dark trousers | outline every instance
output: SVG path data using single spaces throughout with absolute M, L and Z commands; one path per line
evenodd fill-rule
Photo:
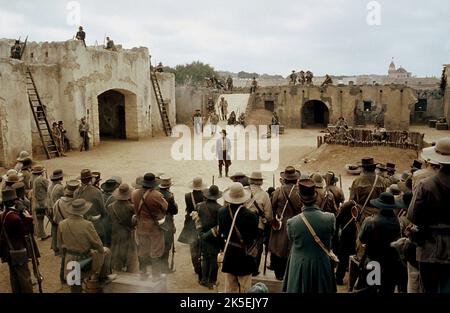
M 199 242 L 197 239 L 194 243 L 190 244 L 190 247 L 191 259 L 195 272 L 198 276 L 200 282 L 202 279 L 202 273 L 201 260 L 201 256 Z
M 274 270 L 276 278 L 279 280 L 283 280 L 284 278 L 288 259 L 279 257 L 273 254 L 271 254 L 271 259 L 270 257 L 271 263 L 271 268 Z
M 165 272 L 169 271 L 170 268 L 169 263 L 169 257 L 173 246 L 174 238 L 174 234 L 175 233 L 166 231 L 164 234 L 165 238 L 165 246 L 164 253 L 161 258 L 162 267 L 162 271 Z
M 87 151 L 89 150 L 89 138 L 88 133 L 84 132 L 80 132 L 80 137 L 81 135 L 83 142 L 82 140 L 82 145 L 80 151 L 84 150 L 83 149 Z
M 263 230 L 259 230 L 259 236 L 257 240 L 257 246 L 258 252 L 256 257 L 255 258 L 255 270 L 253 274 L 253 276 L 255 276 L 259 275 L 260 266 L 263 252 L 264 250 L 264 232 Z
M 349 260 L 350 254 L 340 253 L 338 256 L 340 262 L 338 263 L 336 271 L 336 279 L 337 283 L 341 284 L 342 283 L 346 273 L 348 271 L 349 265 Z
M 8 263 L 9 268 L 11 288 L 13 293 L 33 293 L 33 289 L 31 279 L 31 274 L 29 269 L 28 264 L 17 266 L 19 265 L 13 265 L 10 263 Z
M 425 293 L 450 293 L 450 264 L 443 264 L 429 263 L 419 262 L 419 268 L 420 276 L 422 287 Z
M 213 285 L 216 284 L 218 272 L 217 255 L 218 254 L 203 254 L 202 263 L 201 261 L 202 275 L 202 282 L 209 285 Z

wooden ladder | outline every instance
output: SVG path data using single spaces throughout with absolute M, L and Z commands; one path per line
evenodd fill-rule
M 166 136 L 171 136 L 172 134 L 172 129 L 168 115 L 166 105 L 164 102 L 157 77 L 155 72 L 151 69 L 150 74 L 151 80 L 153 88 L 158 105 L 158 106 L 162 121 Z
M 27 67 L 26 80 L 27 88 L 27 92 L 31 109 L 34 117 L 41 141 L 46 154 L 48 159 L 55 157 L 60 157 L 61 153 L 58 148 L 56 144 L 55 138 L 53 136 L 46 114 L 44 106 L 43 106 L 36 88 L 36 86 L 29 67 Z

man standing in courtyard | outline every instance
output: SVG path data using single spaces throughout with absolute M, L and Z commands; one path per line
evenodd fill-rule
M 219 104 L 219 110 L 221 115 L 221 119 L 223 120 L 227 120 L 228 118 L 228 102 L 224 99 L 226 98 L 222 96 L 220 101 Z
M 84 150 L 87 151 L 89 150 L 89 125 L 87 122 L 85 117 L 83 117 L 79 126 L 79 132 L 80 136 L 82 139 L 82 143 L 80 148 L 80 152 Z
M 227 139 L 227 134 L 226 129 L 222 130 L 222 134 L 221 138 L 217 139 L 216 144 L 216 153 L 219 164 L 219 178 L 223 177 L 222 173 L 223 166 L 225 166 L 225 174 L 227 178 L 229 174 L 229 168 L 231 165 L 231 141 L 228 137 Z

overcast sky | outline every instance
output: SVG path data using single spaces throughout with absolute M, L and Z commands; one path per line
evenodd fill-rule
M 375 17 L 376 10 L 367 8 L 368 0 L 236 0 L 147 0 L 129 1 L 109 0 L 79 0 L 81 22 L 87 33 L 87 44 L 102 43 L 106 34 L 123 47 L 148 46 L 154 62 L 162 61 L 166 65 L 172 66 L 198 60 L 209 63 L 219 70 L 238 71 L 243 70 L 252 72 L 287 75 L 291 70 L 311 69 L 316 75 L 330 74 L 386 74 L 389 63 L 394 56 L 397 67 L 401 65 L 418 76 L 440 76 L 443 64 L 450 63 L 450 2 L 445 0 L 380 0 L 380 25 L 368 25 L 367 16 Z M 72 38 L 77 27 L 68 23 L 67 19 L 74 16 L 67 6 L 70 1 L 61 0 L 23 1 L 0 0 L 0 38 L 28 37 L 33 41 L 61 41 Z

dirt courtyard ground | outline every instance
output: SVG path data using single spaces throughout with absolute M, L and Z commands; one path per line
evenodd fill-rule
M 176 239 L 183 227 L 185 205 L 184 200 L 184 194 L 190 191 L 188 184 L 195 177 L 199 176 L 206 179 L 206 183 L 211 184 L 212 176 L 216 175 L 215 183 L 223 190 L 230 184 L 230 180 L 226 178 L 217 179 L 218 172 L 216 161 L 174 161 L 171 157 L 171 149 L 176 138 L 156 137 L 138 141 L 105 141 L 99 146 L 88 152 L 70 152 L 67 157 L 57 159 L 37 161 L 46 167 L 49 174 L 55 169 L 62 168 L 65 173 L 65 180 L 73 179 L 78 176 L 81 170 L 87 168 L 100 171 L 104 180 L 112 176 L 121 176 L 124 182 L 131 184 L 136 178 L 147 172 L 162 173 L 173 177 L 174 184 L 172 190 L 179 205 L 180 212 L 175 218 L 177 230 Z M 278 169 L 270 173 L 264 173 L 266 180 L 264 186 L 265 190 L 272 185 L 272 175 L 275 174 L 276 185 L 279 186 L 279 173 L 288 165 L 298 166 L 300 170 L 310 172 L 316 170 L 323 172 L 330 170 L 342 175 L 344 190 L 348 196 L 348 188 L 354 178 L 345 174 L 343 168 L 345 164 L 359 161 L 361 157 L 373 155 L 377 161 L 383 162 L 392 161 L 398 165 L 400 171 L 408 168 L 416 156 L 414 151 L 395 149 L 388 149 L 383 147 L 369 148 L 352 148 L 341 146 L 328 146 L 317 150 L 316 138 L 320 134 L 319 130 L 300 130 L 288 129 L 286 134 L 280 137 L 280 159 Z M 191 265 L 188 246 L 181 244 L 177 242 L 175 262 L 176 272 L 168 277 L 168 289 L 172 292 L 209 292 L 204 288 L 199 286 Z M 45 278 L 44 285 L 44 292 L 65 292 L 59 281 L 59 258 L 55 257 L 50 249 L 50 241 L 39 242 L 41 254 L 41 272 Z M 252 171 L 259 169 L 259 161 L 234 161 L 230 172 L 242 171 L 248 174 Z M 5 264 L 0 264 L 0 292 L 10 292 L 8 268 Z M 450 132 L 436 132 L 427 128 L 419 128 L 427 133 L 427 140 L 432 141 L 440 137 L 449 136 Z M 303 163 L 306 158 L 311 161 L 307 164 Z

